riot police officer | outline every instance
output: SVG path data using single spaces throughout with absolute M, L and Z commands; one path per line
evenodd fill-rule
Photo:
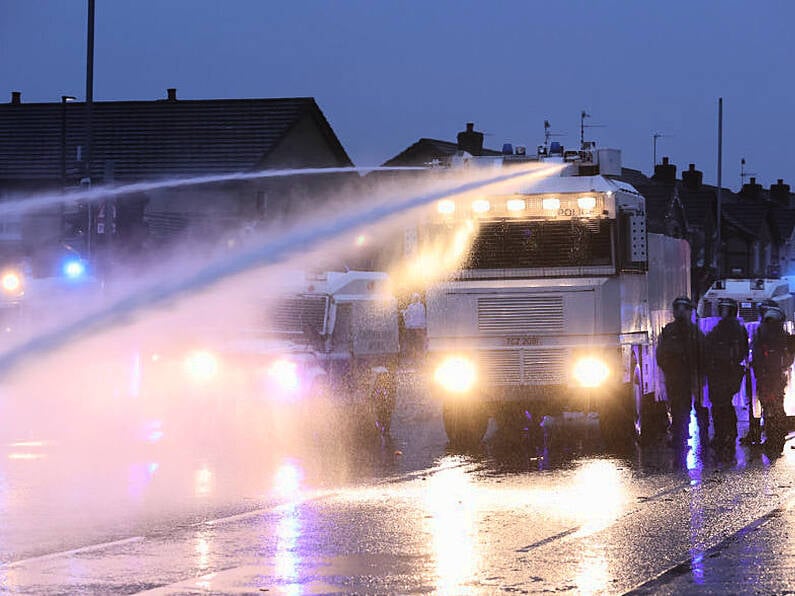
M 657 362 L 664 375 L 672 421 L 672 445 L 679 450 L 686 446 L 691 407 L 695 407 L 702 446 L 708 442 L 709 412 L 702 404 L 704 335 L 691 319 L 694 306 L 689 297 L 681 296 L 674 300 L 672 307 L 674 320 L 665 326 L 659 338 L 656 355 Z
M 737 437 L 737 418 L 736 411 L 732 402 L 734 395 L 738 393 L 745 374 L 745 369 L 742 363 L 748 355 L 748 335 L 746 329 L 737 319 L 738 303 L 732 298 L 721 298 L 718 303 L 718 312 L 721 318 L 717 325 L 705 337 L 705 352 L 706 370 L 714 431 L 713 445 L 718 453 L 727 455 L 733 452 Z
M 764 421 L 765 437 L 764 448 L 769 455 L 781 455 L 787 431 L 787 420 L 783 405 L 787 379 L 787 373 L 793 362 L 793 355 L 791 347 L 791 335 L 784 329 L 785 313 L 778 307 L 770 306 L 765 311 L 762 322 L 754 335 L 752 346 L 752 366 L 756 376 L 758 396 L 762 406 Z
M 750 382 L 747 386 L 746 396 L 749 421 L 749 428 L 747 434 L 740 439 L 740 444 L 748 446 L 755 446 L 761 444 L 761 419 L 755 416 L 754 411 L 754 398 Z M 778 307 L 778 305 L 773 299 L 765 299 L 758 304 L 759 318 L 759 325 L 763 321 L 766 310 L 771 307 Z

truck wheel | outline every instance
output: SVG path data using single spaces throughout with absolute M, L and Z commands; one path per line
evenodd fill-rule
M 502 440 L 510 443 L 519 442 L 529 439 L 534 442 L 539 436 L 542 430 L 539 423 L 542 418 L 537 408 L 531 410 L 523 404 L 515 403 L 505 403 L 498 406 L 495 417 L 499 434 Z
M 622 386 L 617 393 L 611 397 L 607 396 L 607 401 L 599 410 L 599 425 L 603 440 L 609 449 L 624 449 L 631 448 L 636 442 L 640 443 L 644 441 L 647 427 L 648 409 L 646 405 L 647 400 L 643 393 L 638 374 L 636 370 L 630 383 Z
M 445 402 L 443 409 L 443 418 L 445 430 L 450 443 L 456 446 L 474 446 L 479 444 L 487 428 L 489 417 L 482 405 L 466 403 L 465 404 Z

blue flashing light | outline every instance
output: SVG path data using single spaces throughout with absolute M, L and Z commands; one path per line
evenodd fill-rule
M 79 279 L 85 275 L 86 269 L 85 265 L 80 259 L 70 259 L 64 263 L 63 272 L 66 277 L 70 279 Z

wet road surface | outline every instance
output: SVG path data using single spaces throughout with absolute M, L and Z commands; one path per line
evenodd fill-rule
M 662 444 L 620 457 L 603 452 L 594 418 L 560 417 L 548 428 L 546 445 L 503 436 L 491 426 L 485 446 L 468 454 L 447 448 L 439 406 L 428 399 L 416 375 L 403 374 L 391 441 L 330 433 L 296 445 L 273 433 L 248 428 L 189 443 L 170 443 L 156 431 L 144 449 L 122 450 L 113 445 L 76 452 L 59 443 L 34 438 L 5 444 L 0 474 L 0 589 L 25 594 L 124 593 L 183 594 L 222 593 L 314 594 L 323 593 L 590 593 L 785 592 L 795 577 L 794 451 L 789 441 L 783 457 L 771 462 L 759 452 L 738 447 L 736 461 L 721 464 L 695 447 L 681 462 Z

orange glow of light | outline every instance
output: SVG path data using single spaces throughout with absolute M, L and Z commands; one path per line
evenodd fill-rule
M 16 292 L 20 290 L 22 283 L 21 277 L 18 273 L 11 271 L 4 273 L 0 282 L 4 291 L 10 293 Z

